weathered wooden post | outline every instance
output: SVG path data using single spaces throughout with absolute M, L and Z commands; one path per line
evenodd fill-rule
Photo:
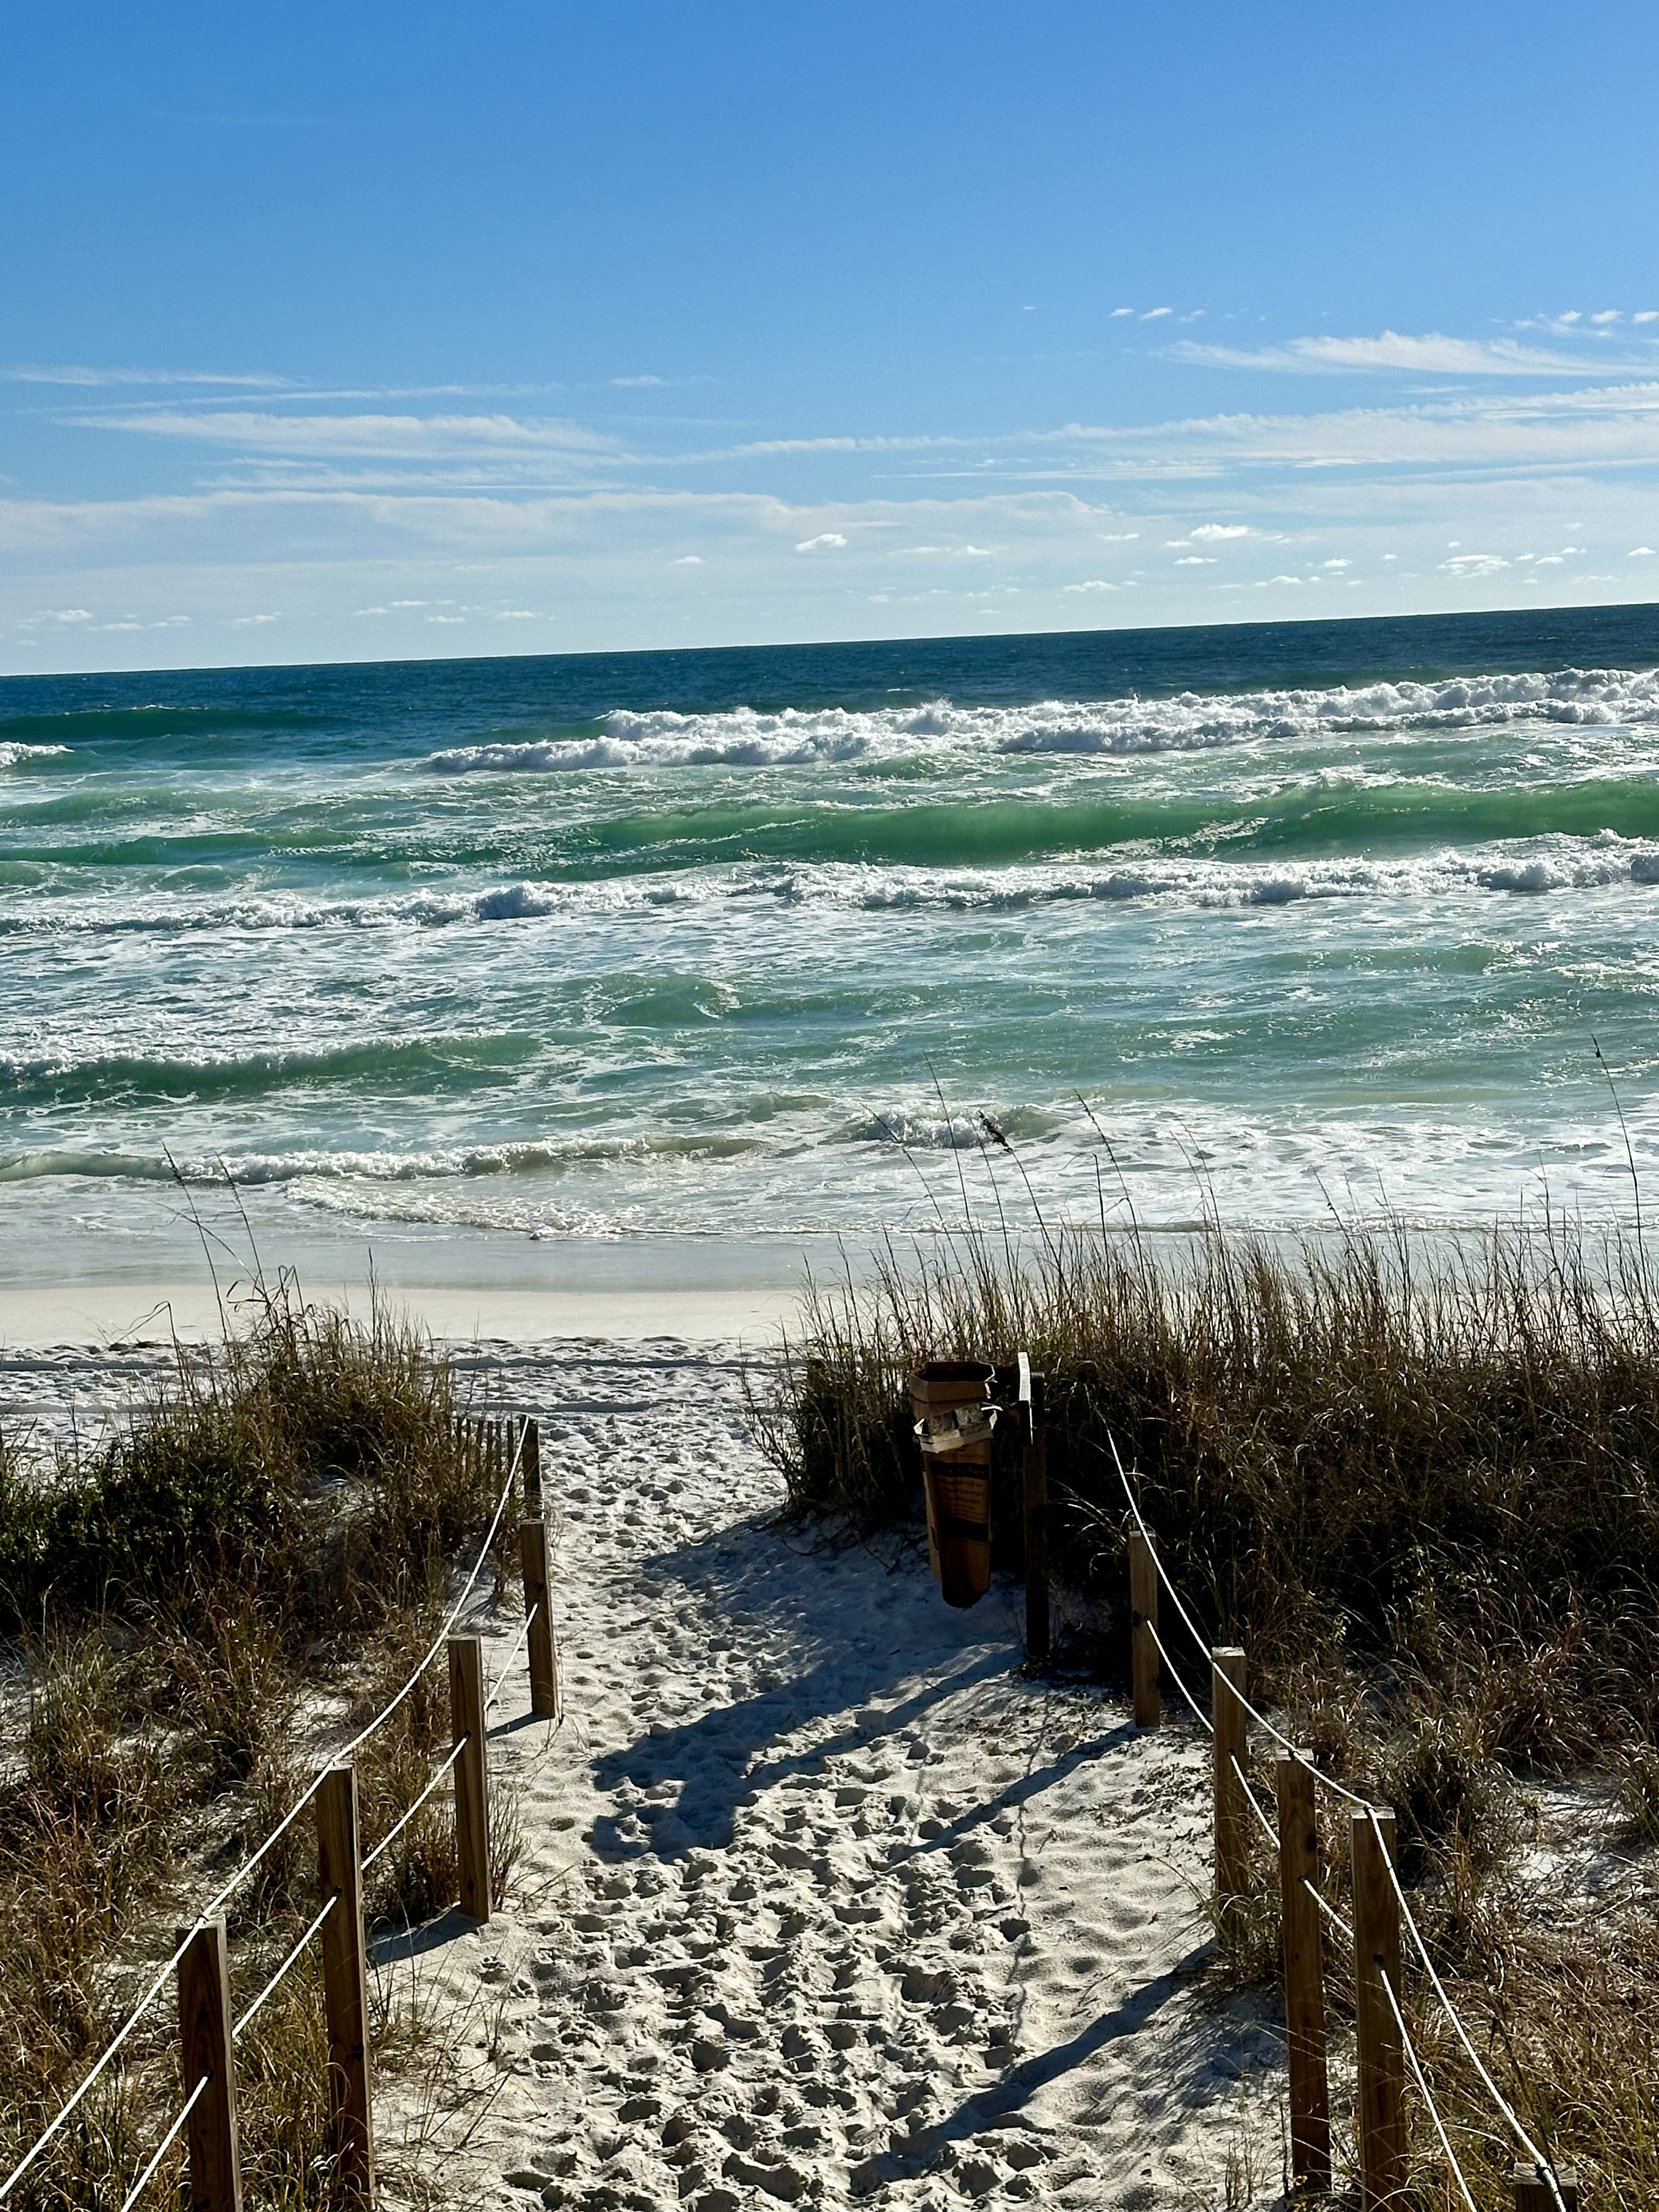
M 526 1515 L 532 1520 L 543 1519 L 543 1503 L 538 1419 L 526 1416 L 522 1424 L 522 1467 Z
M 1130 1588 L 1133 1719 L 1138 1728 L 1154 1728 L 1161 1725 L 1162 1703 L 1159 1682 L 1159 1657 L 1155 1639 L 1158 1611 L 1158 1577 L 1150 1541 L 1137 1527 L 1127 1537 Z
M 452 1636 L 447 1644 L 452 1719 L 452 1747 L 464 1746 L 454 1768 L 454 1798 L 459 1900 L 462 1911 L 483 1923 L 491 1915 L 483 1674 L 481 1639 L 475 1636 Z
M 205 2077 L 209 2085 L 197 2101 L 186 2124 L 190 2212 L 240 2212 L 242 2200 L 225 1922 L 220 1915 L 191 1934 L 176 1968 L 184 2088 L 187 2097 Z M 178 1941 L 184 1942 L 189 1931 L 180 1930 Z
M 1040 1663 L 1047 1661 L 1052 1650 L 1048 1547 L 1048 1494 L 1043 1376 L 1031 1374 L 1028 1355 L 1020 1353 L 1018 1362 L 1025 1442 L 1023 1465 L 1024 1565 L 1026 1606 L 1026 1648 L 1028 1659 Z
M 360 1832 L 355 1766 L 346 1763 L 329 1769 L 316 1799 L 319 1887 L 336 1900 L 320 1930 L 325 2020 L 329 2050 L 329 2100 L 335 2135 L 338 2187 L 344 2203 L 356 2212 L 373 2205 L 374 2195 L 373 2141 L 368 2053 L 367 1959 L 362 1896 Z
M 1320 1916 L 1315 1895 L 1320 1876 L 1315 1782 L 1310 1753 L 1280 1756 L 1275 1767 L 1280 1875 L 1282 1945 L 1287 2034 L 1292 2184 L 1324 2195 L 1331 2187 L 1329 2109 Z
M 1543 2170 L 1528 2161 L 1516 2163 L 1512 2178 L 1515 2212 L 1578 2212 L 1579 2197 L 1577 2173 L 1572 2167 L 1562 2166 L 1554 2169 L 1555 2184 L 1559 2194 L 1559 2205 Z
M 1365 2212 L 1381 2212 L 1402 2202 L 1407 2179 L 1407 2153 L 1404 2115 L 1404 2057 L 1400 2028 L 1387 1991 L 1391 1988 L 1397 2000 L 1402 1989 L 1398 1900 L 1391 1877 L 1395 1826 L 1392 1808 L 1378 1808 L 1375 1815 L 1362 1813 L 1352 1815 L 1351 1841 L 1356 1973 L 1358 2089 L 1362 2202 Z
M 1238 1694 L 1244 1689 L 1246 1655 L 1242 1647 L 1213 1647 L 1211 1653 L 1212 1683 L 1215 1900 L 1224 1942 L 1232 1939 L 1241 1905 L 1249 1887 L 1248 1815 L 1242 1772 L 1247 1751 L 1246 1715 Z
M 557 1719 L 560 1710 L 557 1655 L 551 1620 L 550 1553 L 545 1523 L 539 1518 L 520 1522 L 520 1532 L 521 1565 L 526 1614 L 530 1619 L 528 1656 L 532 1712 L 539 1717 Z

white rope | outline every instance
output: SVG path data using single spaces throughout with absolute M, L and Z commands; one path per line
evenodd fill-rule
M 1210 1733 L 1213 1733 L 1212 1719 L 1203 1711 L 1188 1690 L 1163 1644 L 1155 1626 L 1150 1620 L 1143 1617 L 1142 1622 L 1182 1695 L 1202 1726 Z
M 1468 2212 L 1479 2212 L 1446 2128 L 1431 2092 L 1425 2075 L 1410 2036 L 1395 1993 L 1387 1972 L 1380 1972 L 1380 1979 L 1401 2034 L 1402 2047 Z
M 519 1634 L 503 1662 L 495 1685 L 485 1699 L 483 1710 L 486 1716 L 492 1710 L 505 1684 L 507 1677 L 520 1652 L 527 1644 L 532 1627 L 540 1608 L 538 1603 L 532 1607 Z
M 263 1989 L 233 2027 L 233 2041 L 240 2037 L 303 1953 L 313 1936 L 321 1926 L 338 1900 L 341 1892 L 337 1889 L 322 1906 Z
M 1389 1876 L 1416 1948 L 1441 2004 L 1493 2101 L 1524 2151 L 1543 2175 L 1558 2212 L 1567 2211 L 1553 2172 L 1481 2060 L 1436 1970 L 1401 1887 L 1380 1828 L 1375 1806 L 1319 1770 L 1235 1688 L 1239 1704 L 1280 1747 L 1313 1775 L 1316 1782 L 1355 1807 L 1370 1820 L 1377 1839 Z M 1168 1575 L 1138 1505 L 1114 1439 L 1109 1432 L 1108 1442 L 1131 1512 L 1152 1555 L 1156 1571 L 1195 1642 L 1204 1649 L 1204 1638 Z M 1304 1883 L 1324 1912 L 1352 1938 L 1353 1931 L 1308 1883 Z M 1196 1714 L 1198 1707 L 1177 1674 L 1176 1683 Z M 1167 1664 L 1168 1656 L 1150 1622 L 1146 1625 Z
M 461 1738 L 424 1788 L 394 1826 L 362 1862 L 362 1872 L 367 1872 L 409 1824 L 450 1772 L 471 1740 L 470 1734 Z
M 1232 1768 L 1241 1784 L 1246 1799 L 1272 1849 L 1276 1852 L 1279 1848 L 1279 1838 L 1277 1832 L 1259 1806 L 1251 1784 L 1235 1753 L 1229 1752 L 1229 1757 Z
M 1312 1883 L 1304 1877 L 1302 1885 L 1327 1919 L 1347 1937 L 1351 1943 L 1354 1939 L 1353 1926 L 1335 1910 Z
M 167 2152 L 184 2128 L 196 2103 L 215 2078 L 210 2069 L 200 2078 L 120 2208 L 120 2212 L 131 2212 Z
M 1417 1951 L 1442 2007 L 1493 2101 L 1524 2151 L 1544 2178 L 1559 2212 L 1567 2211 L 1552 2166 L 1528 2132 L 1480 2057 L 1435 1967 L 1399 1881 L 1374 1810 L 1370 1816 L 1389 1881 Z
M 1139 1510 L 1114 1439 L 1109 1431 L 1108 1440 L 1124 1492 L 1138 1528 L 1149 1549 L 1158 1575 L 1200 1650 L 1207 1650 L 1206 1642 L 1169 1576 Z M 1284 1750 L 1305 1767 L 1322 1786 L 1365 1813 L 1371 1810 L 1370 1801 L 1352 1791 L 1313 1765 L 1301 1751 L 1246 1698 L 1235 1686 L 1233 1693 L 1248 1715 Z
M 7 2197 L 120 2050 L 182 1959 L 190 1942 L 270 1850 L 320 1788 L 331 1766 L 350 1756 L 393 1713 L 411 1692 L 450 1632 L 471 1592 L 494 1539 L 519 1469 L 526 1433 L 522 1424 L 502 1492 L 477 1559 L 445 1624 L 407 1681 L 380 1714 L 319 1771 L 303 1795 L 257 1850 L 228 1878 L 186 1930 L 173 1954 L 164 1962 L 110 2044 L 51 2123 L 0 2185 L 0 2202 Z

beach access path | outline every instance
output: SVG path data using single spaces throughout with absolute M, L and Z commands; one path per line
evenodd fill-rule
M 777 1520 L 782 1489 L 749 1434 L 736 1348 L 659 1340 L 458 1347 L 493 1408 L 538 1415 L 565 1709 L 557 1725 L 532 1719 L 521 1659 L 503 1691 L 489 1753 L 495 1784 L 517 1804 L 524 1844 L 505 1907 L 482 1928 L 456 1913 L 376 1949 L 376 1983 L 447 2026 L 453 2048 L 441 2112 L 395 2075 L 378 2090 L 376 2125 L 388 2204 L 407 2201 L 398 2176 L 416 2134 L 425 2179 L 454 2203 L 591 2212 L 747 2212 L 786 2203 L 944 2208 L 1010 2200 L 1139 2212 L 1275 2203 L 1281 2193 L 1282 2033 L 1271 2000 L 1209 1978 L 1207 1743 L 1189 1724 L 1138 1735 L 1118 1694 L 1023 1674 L 1023 1593 L 1001 1582 L 969 1613 L 944 1606 L 914 1539 L 850 1547 Z M 155 1352 L 11 1354 L 0 1362 L 0 1407 L 31 1408 L 50 1424 L 73 1399 L 82 1430 L 152 1368 Z M 491 1679 L 509 1659 L 520 1625 L 510 1607 L 483 1623 Z

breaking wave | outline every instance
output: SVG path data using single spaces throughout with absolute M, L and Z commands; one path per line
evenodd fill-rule
M 6 741 L 0 741 L 0 770 L 9 769 L 31 761 L 67 757 L 72 749 L 62 744 L 45 744 Z
M 605 716 L 601 735 L 527 737 L 504 732 L 430 754 L 425 764 L 433 773 L 547 775 L 592 769 L 713 765 L 763 767 L 860 762 L 953 750 L 994 754 L 1106 755 L 1198 750 L 1343 735 L 1477 731 L 1530 721 L 1603 727 L 1659 725 L 1659 671 L 1577 670 L 1236 693 L 995 707 L 957 706 L 946 698 L 910 708 L 763 710 L 746 706 L 698 714 L 616 709 Z
M 621 917 L 666 911 L 734 912 L 743 905 L 890 911 L 1011 912 L 1059 901 L 1152 901 L 1209 908 L 1246 908 L 1304 899 L 1424 899 L 1464 893 L 1537 894 L 1659 884 L 1659 841 L 1626 839 L 1610 830 L 1589 836 L 1559 836 L 1459 848 L 1449 846 L 1392 859 L 1352 853 L 1300 860 L 1146 855 L 1017 866 L 836 862 L 729 864 L 684 872 L 561 884 L 526 880 L 474 891 L 430 890 L 368 899 L 325 899 L 291 895 L 193 902 L 155 893 L 124 906 L 23 902 L 0 917 L 0 937 L 310 931 L 419 931 L 562 919 Z

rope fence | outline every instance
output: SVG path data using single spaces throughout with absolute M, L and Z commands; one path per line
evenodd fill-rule
M 212 2075 L 205 2075 L 198 2081 L 123 2203 L 120 2212 L 132 2212 L 165 2156 L 185 2126 L 195 2106 L 211 2083 Z
M 265 1984 L 234 2025 L 232 2032 L 233 2041 L 238 2040 L 251 2025 L 269 1998 L 273 1995 L 303 1954 L 313 1936 L 316 1934 L 339 1900 L 341 1892 L 336 1889 L 313 1919 Z
M 1400 1995 L 1401 1922 L 1435 1996 L 1521 2155 L 1511 2177 L 1516 2212 L 1578 2212 L 1577 2175 L 1547 2159 L 1481 2058 L 1435 1966 L 1396 1873 L 1393 1814 L 1325 1772 L 1244 1696 L 1244 1650 L 1209 1645 L 1166 1570 L 1114 1441 L 1108 1440 L 1133 1524 L 1128 1540 L 1135 1722 L 1156 1727 L 1162 1716 L 1159 1664 L 1213 1744 L 1215 1910 L 1224 1941 L 1232 1940 L 1253 1881 L 1245 1845 L 1252 1816 L 1280 1865 L 1293 2184 L 1324 2191 L 1331 2186 L 1329 2106 L 1319 1920 L 1307 1921 L 1308 1907 L 1352 1942 L 1354 1955 L 1360 2203 L 1366 2212 L 1403 2202 L 1410 2180 L 1403 2098 L 1408 2069 L 1468 2212 L 1480 2212 L 1406 2022 Z M 1350 1808 L 1352 1923 L 1328 1900 L 1317 1881 L 1319 1848 L 1312 1791 L 1320 1789 Z M 1157 1615 L 1161 1589 L 1211 1668 L 1212 1704 L 1206 1713 L 1159 1636 Z M 1246 1766 L 1248 1721 L 1279 1747 L 1278 1826 L 1264 1813 Z
M 484 1470 L 501 1474 L 499 1497 L 478 1553 L 439 1631 L 408 1678 L 386 1705 L 322 1767 L 267 1836 L 216 1889 L 151 1978 L 98 2058 L 0 2186 L 0 2204 L 27 2176 L 121 2052 L 170 1978 L 176 1978 L 185 2100 L 120 2208 L 131 2212 L 186 2127 L 190 2197 L 196 2212 L 228 2212 L 241 2203 L 234 2047 L 320 1934 L 323 1992 L 331 2057 L 329 2078 L 340 2202 L 352 2212 L 368 2212 L 374 2201 L 368 2062 L 367 1954 L 361 1881 L 453 1773 L 460 1907 L 483 1923 L 493 1910 L 489 1863 L 489 1781 L 485 1723 L 521 1653 L 529 1649 L 532 1712 L 554 1721 L 560 1717 L 557 1655 L 551 1624 L 550 1559 L 541 1510 L 539 1425 L 532 1419 L 459 1422 L 456 1438 Z M 231 2021 L 224 1906 L 308 1807 L 315 1808 L 320 1894 L 326 1899 L 239 2020 Z M 453 1747 L 400 1820 L 366 1856 L 361 1848 L 356 1753 L 393 1717 L 444 1650 L 448 1650 Z M 527 1512 L 518 1525 L 527 1614 L 485 1699 L 480 1638 L 456 1633 L 521 1475 Z

